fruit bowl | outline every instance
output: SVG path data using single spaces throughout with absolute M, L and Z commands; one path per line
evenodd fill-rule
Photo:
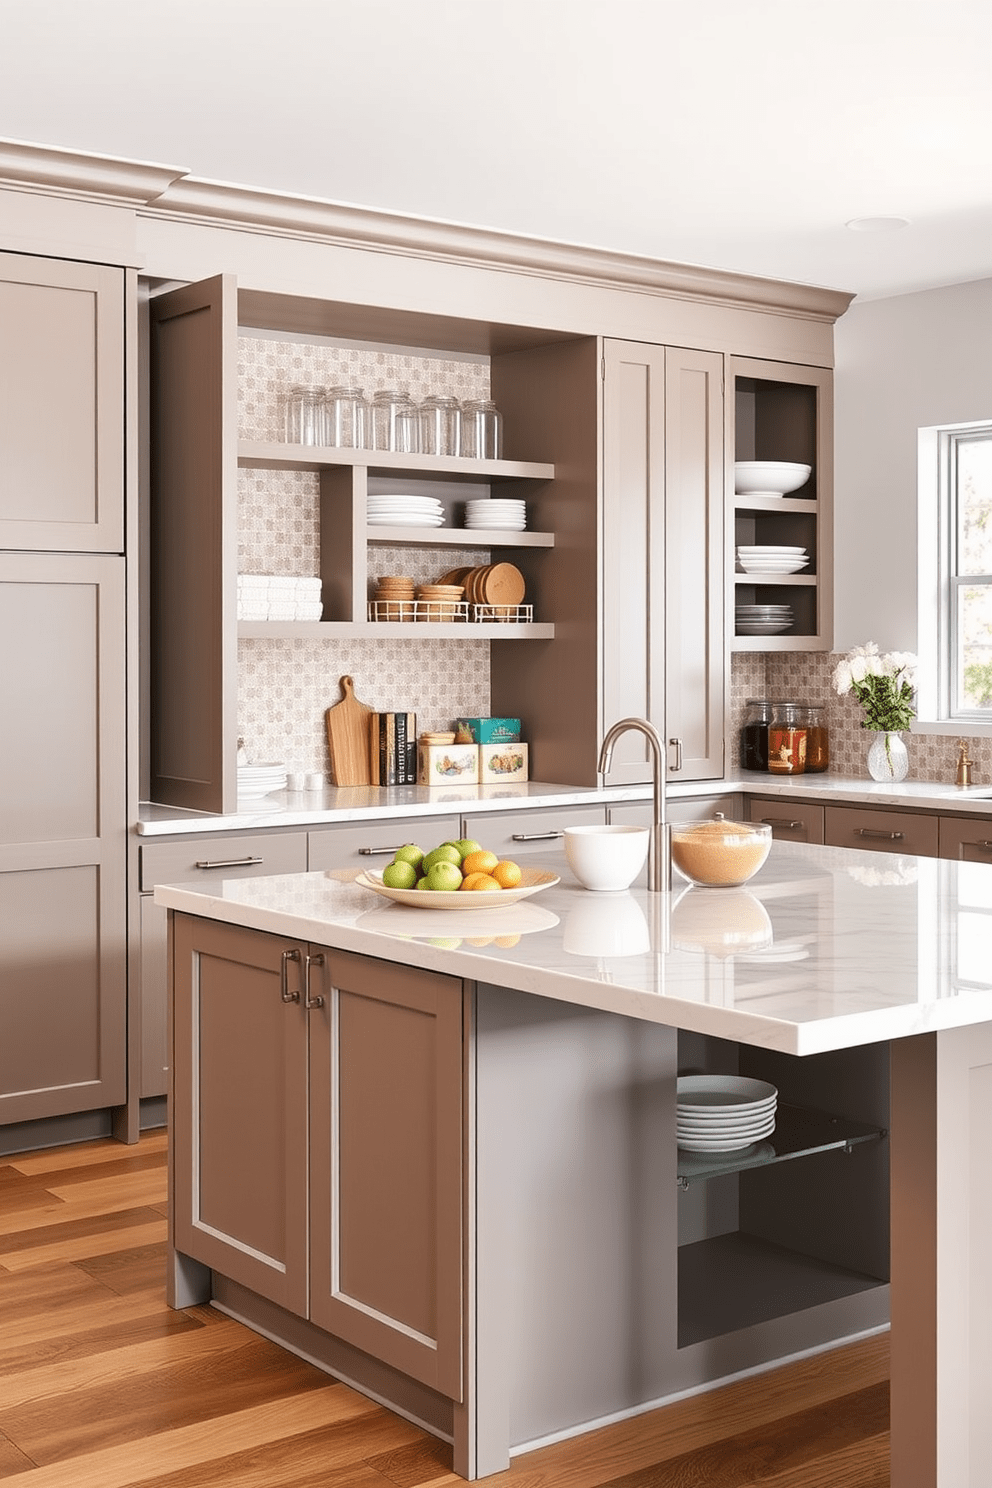
M 812 467 L 808 464 L 772 461 L 737 461 L 734 465 L 736 494 L 741 495 L 781 497 L 805 485 L 811 474 Z
M 443 891 L 393 888 L 383 884 L 380 872 L 362 871 L 354 881 L 360 886 L 368 888 L 394 902 L 422 909 L 457 910 L 491 908 L 513 904 L 560 882 L 559 876 L 546 870 L 534 868 L 523 868 L 520 885 L 510 889 L 474 891 L 459 890 Z

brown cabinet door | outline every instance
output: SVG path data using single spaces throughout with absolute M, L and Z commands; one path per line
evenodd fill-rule
M 124 429 L 124 275 L 121 269 L 0 253 L 0 550 L 119 552 L 123 550 Z
M 960 861 L 992 863 L 992 818 L 975 818 L 939 817 L 938 824 L 939 856 Z
M 323 949 L 324 966 L 311 976 L 311 995 L 323 999 L 310 1013 L 311 1133 L 311 1321 L 453 1399 L 461 1399 L 462 1099 L 462 986 L 459 980 L 412 968 Z
M 824 840 L 827 845 L 857 848 L 873 851 L 936 857 L 938 836 L 937 818 L 920 813 L 874 810 L 829 806 L 825 810 Z
M 113 555 L 0 553 L 0 678 L 4 679 L 0 720 L 0 922 L 0 1123 L 18 1122 L 121 1105 L 125 1101 L 126 889 L 125 624 L 123 559 Z
M 175 1097 L 172 1107 L 174 1170 L 174 1236 L 177 1249 L 292 1312 L 305 1316 L 307 1305 L 307 1018 L 305 1004 L 306 946 L 274 936 L 177 914 L 174 918 L 174 1001 Z
M 815 803 L 786 801 L 774 798 L 750 797 L 747 806 L 747 820 L 771 825 L 773 839 L 814 844 L 824 844 L 824 806 Z M 844 845 L 860 845 L 852 842 Z

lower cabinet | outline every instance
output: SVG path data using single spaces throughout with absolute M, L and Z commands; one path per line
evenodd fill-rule
M 462 1399 L 462 983 L 454 978 L 178 914 L 174 922 L 175 993 L 174 1232 L 176 1249 L 453 1400 Z
M 605 824 L 605 812 L 602 806 L 579 807 L 574 806 L 541 810 L 465 814 L 462 819 L 462 836 L 477 841 L 485 848 L 496 853 L 498 857 L 514 859 L 543 856 L 554 861 L 549 865 L 557 869 L 562 865 L 564 850 L 564 832 L 567 827 Z
M 872 851 L 936 857 L 938 849 L 938 824 L 935 816 L 909 811 L 874 810 L 856 807 L 826 806 L 825 812 L 824 840 L 827 845 L 864 849 Z
M 384 821 L 360 822 L 311 829 L 308 834 L 308 867 L 312 870 L 353 869 L 378 869 L 388 864 L 397 848 L 413 841 L 426 851 L 449 839 L 456 840 L 462 835 L 460 815 L 454 814 L 440 816 L 426 816 L 388 819 Z
M 747 820 L 770 825 L 773 839 L 813 844 L 824 844 L 824 806 L 815 803 L 784 801 L 774 798 L 750 797 L 747 804 Z
M 979 818 L 939 817 L 937 822 L 938 832 L 939 856 L 960 861 L 992 863 L 992 820 Z

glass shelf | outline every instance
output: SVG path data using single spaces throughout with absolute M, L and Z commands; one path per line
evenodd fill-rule
M 775 1130 L 767 1139 L 743 1149 L 718 1153 L 692 1153 L 678 1150 L 677 1181 L 680 1188 L 685 1189 L 692 1183 L 831 1150 L 841 1149 L 849 1151 L 856 1145 L 879 1140 L 886 1135 L 885 1129 L 825 1113 L 804 1108 L 780 1104 L 777 1108 Z

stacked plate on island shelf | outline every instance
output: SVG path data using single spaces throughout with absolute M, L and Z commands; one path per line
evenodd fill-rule
M 777 1088 L 770 1083 L 742 1076 L 708 1075 L 678 1076 L 676 1115 L 677 1145 L 684 1151 L 701 1153 L 737 1151 L 762 1141 L 775 1130 L 777 1103 Z
M 497 531 L 523 531 L 526 527 L 526 502 L 521 499 L 493 498 L 471 500 L 466 503 L 465 520 L 464 526 L 468 529 L 479 529 Z
M 735 606 L 736 631 L 738 635 L 753 635 L 757 636 L 778 634 L 791 628 L 794 618 L 792 606 L 787 604 L 739 604 Z
M 441 527 L 445 519 L 445 506 L 439 499 L 411 494 L 398 493 L 387 495 L 369 495 L 367 499 L 367 524 L 371 526 L 378 525 L 412 527 Z
M 737 545 L 737 558 L 741 569 L 746 573 L 767 578 L 771 575 L 796 573 L 810 562 L 806 548 L 801 546 Z
M 239 764 L 237 772 L 238 778 L 238 801 L 259 799 L 272 792 L 284 789 L 287 781 L 287 770 L 285 764 L 273 763 L 267 764 Z

